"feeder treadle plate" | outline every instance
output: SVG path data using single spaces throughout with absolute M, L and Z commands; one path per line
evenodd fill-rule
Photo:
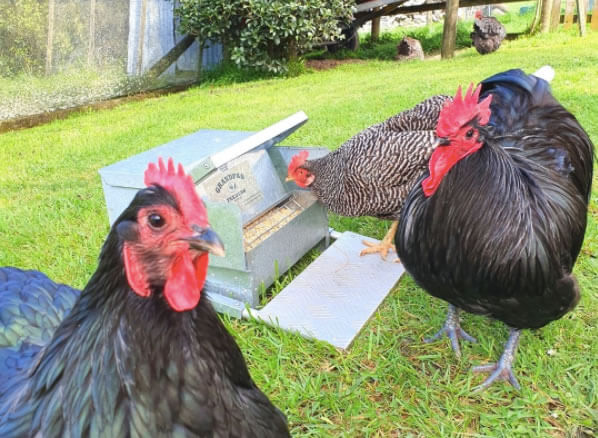
M 405 270 L 401 264 L 393 262 L 395 254 L 391 252 L 385 262 L 377 253 L 361 257 L 359 253 L 364 247 L 361 240 L 376 241 L 352 232 L 344 232 L 337 240 L 261 310 L 249 309 L 244 316 L 251 316 L 273 326 L 277 326 L 285 330 L 298 332 L 305 337 L 322 340 L 342 349 L 346 349 L 379 306 Z

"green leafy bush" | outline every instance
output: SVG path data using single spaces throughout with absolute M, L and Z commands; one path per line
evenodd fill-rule
M 107 65 L 122 64 L 126 58 L 129 8 L 127 0 L 98 1 L 95 7 L 94 39 L 96 44 L 90 57 L 89 47 L 90 27 L 90 3 L 77 0 L 62 0 L 54 2 L 54 14 L 50 18 L 48 0 L 0 0 L 0 76 L 9 77 L 21 74 L 31 74 L 54 73 L 82 66 L 88 67 L 88 57 L 94 65 Z M 49 22 L 52 23 L 53 30 L 51 40 L 51 63 L 46 73 L 46 59 L 49 53 L 48 48 L 49 38 L 48 34 Z
M 228 56 L 237 66 L 255 68 L 276 73 L 287 72 L 288 62 L 293 60 L 319 42 L 340 38 L 341 27 L 351 21 L 353 0 L 180 0 L 176 13 L 180 17 L 179 31 L 197 36 L 203 46 L 208 40 L 221 41 L 227 50 Z
M 0 76 L 8 76 L 19 72 L 34 73 L 41 71 L 45 61 L 46 31 L 47 25 L 47 4 L 34 0 L 10 0 L 0 3 Z

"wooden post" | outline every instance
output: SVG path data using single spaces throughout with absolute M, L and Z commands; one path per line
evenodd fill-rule
M 598 30 L 598 0 L 595 0 L 594 3 L 591 21 L 591 29 L 594 30 Z
M 568 29 L 572 26 L 573 22 L 573 15 L 575 0 L 566 0 L 565 14 L 564 21 L 564 29 Z
M 560 23 L 560 22 L 561 0 L 553 0 L 553 3 L 551 11 L 551 16 L 550 31 L 555 31 Z
M 456 42 L 457 24 L 459 0 L 447 0 L 446 4 L 445 15 L 443 30 L 443 35 L 441 51 L 441 58 L 444 59 L 452 58 L 454 54 Z
M 376 17 L 371 20 L 371 41 L 377 41 L 379 40 L 380 32 L 380 27 L 381 17 Z
M 191 46 L 195 39 L 195 37 L 191 35 L 187 35 L 171 49 L 159 60 L 152 65 L 147 71 L 145 75 L 152 77 L 157 77 L 169 68 L 172 64 L 176 62 L 181 55 Z M 199 48 L 203 49 L 202 44 Z
M 143 49 L 145 33 L 145 29 L 147 9 L 147 0 L 141 0 L 141 5 L 139 29 L 139 36 L 137 54 L 137 73 L 139 76 L 142 72 L 143 54 Z
M 48 29 L 47 40 L 46 57 L 45 74 L 48 75 L 51 73 L 52 68 L 53 46 L 54 30 L 55 0 L 49 0 L 48 5 Z
M 541 4 L 541 20 L 540 33 L 548 33 L 550 29 L 551 18 L 551 11 L 553 4 L 553 0 L 543 0 Z
M 203 55 L 204 51 L 205 41 L 197 39 L 198 51 L 197 71 L 196 74 L 196 82 L 200 82 L 201 81 L 201 77 L 203 65 Z
M 96 14 L 96 0 L 90 0 L 90 15 L 89 30 L 88 53 L 87 62 L 88 66 L 92 65 L 94 57 L 95 45 L 95 26 L 96 22 L 95 18 Z
M 578 23 L 580 32 L 580 36 L 582 36 L 582 37 L 586 35 L 586 8 L 585 1 L 587 0 L 575 0 L 577 1 Z
M 427 11 L 426 14 L 426 25 L 429 26 L 432 24 L 433 14 L 432 16 L 432 11 Z M 430 3 L 430 0 L 425 0 L 424 3 L 425 4 Z

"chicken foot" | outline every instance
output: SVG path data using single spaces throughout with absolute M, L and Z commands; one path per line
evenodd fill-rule
M 366 241 L 362 241 L 363 244 L 368 247 L 364 249 L 360 252 L 360 256 L 363 256 L 367 254 L 380 253 L 381 258 L 385 261 L 389 251 L 394 251 L 396 254 L 396 249 L 393 242 L 397 229 L 398 225 L 398 221 L 393 221 L 390 228 L 383 239 L 380 243 L 374 243 Z M 398 263 L 400 260 L 398 258 L 393 261 Z
M 443 326 L 436 334 L 429 338 L 424 339 L 424 342 L 429 343 L 433 342 L 439 339 L 444 335 L 446 335 L 450 339 L 452 348 L 457 358 L 461 357 L 460 345 L 459 344 L 459 339 L 463 339 L 470 342 L 476 343 L 478 341 L 466 332 L 460 327 L 459 314 L 459 308 L 449 304 L 446 320 Z
M 497 380 L 504 380 L 509 382 L 514 387 L 519 390 L 520 386 L 513 372 L 512 367 L 521 332 L 517 329 L 512 328 L 503 352 L 497 363 L 478 366 L 473 367 L 472 370 L 475 374 L 479 372 L 491 373 L 489 377 L 481 384 L 475 388 L 473 392 L 479 392 L 487 388 Z

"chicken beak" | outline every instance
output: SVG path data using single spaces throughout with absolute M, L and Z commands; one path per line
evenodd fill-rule
M 438 138 L 438 145 L 441 146 L 447 146 L 451 144 L 450 140 L 447 138 Z
M 193 229 L 196 233 L 189 237 L 184 239 L 189 244 L 190 248 L 199 251 L 212 253 L 213 255 L 224 257 L 225 255 L 225 251 L 224 246 L 219 236 L 210 227 L 204 228 L 192 224 Z
M 285 180 L 285 182 L 290 182 L 296 180 L 293 177 L 289 176 L 287 176 Z

